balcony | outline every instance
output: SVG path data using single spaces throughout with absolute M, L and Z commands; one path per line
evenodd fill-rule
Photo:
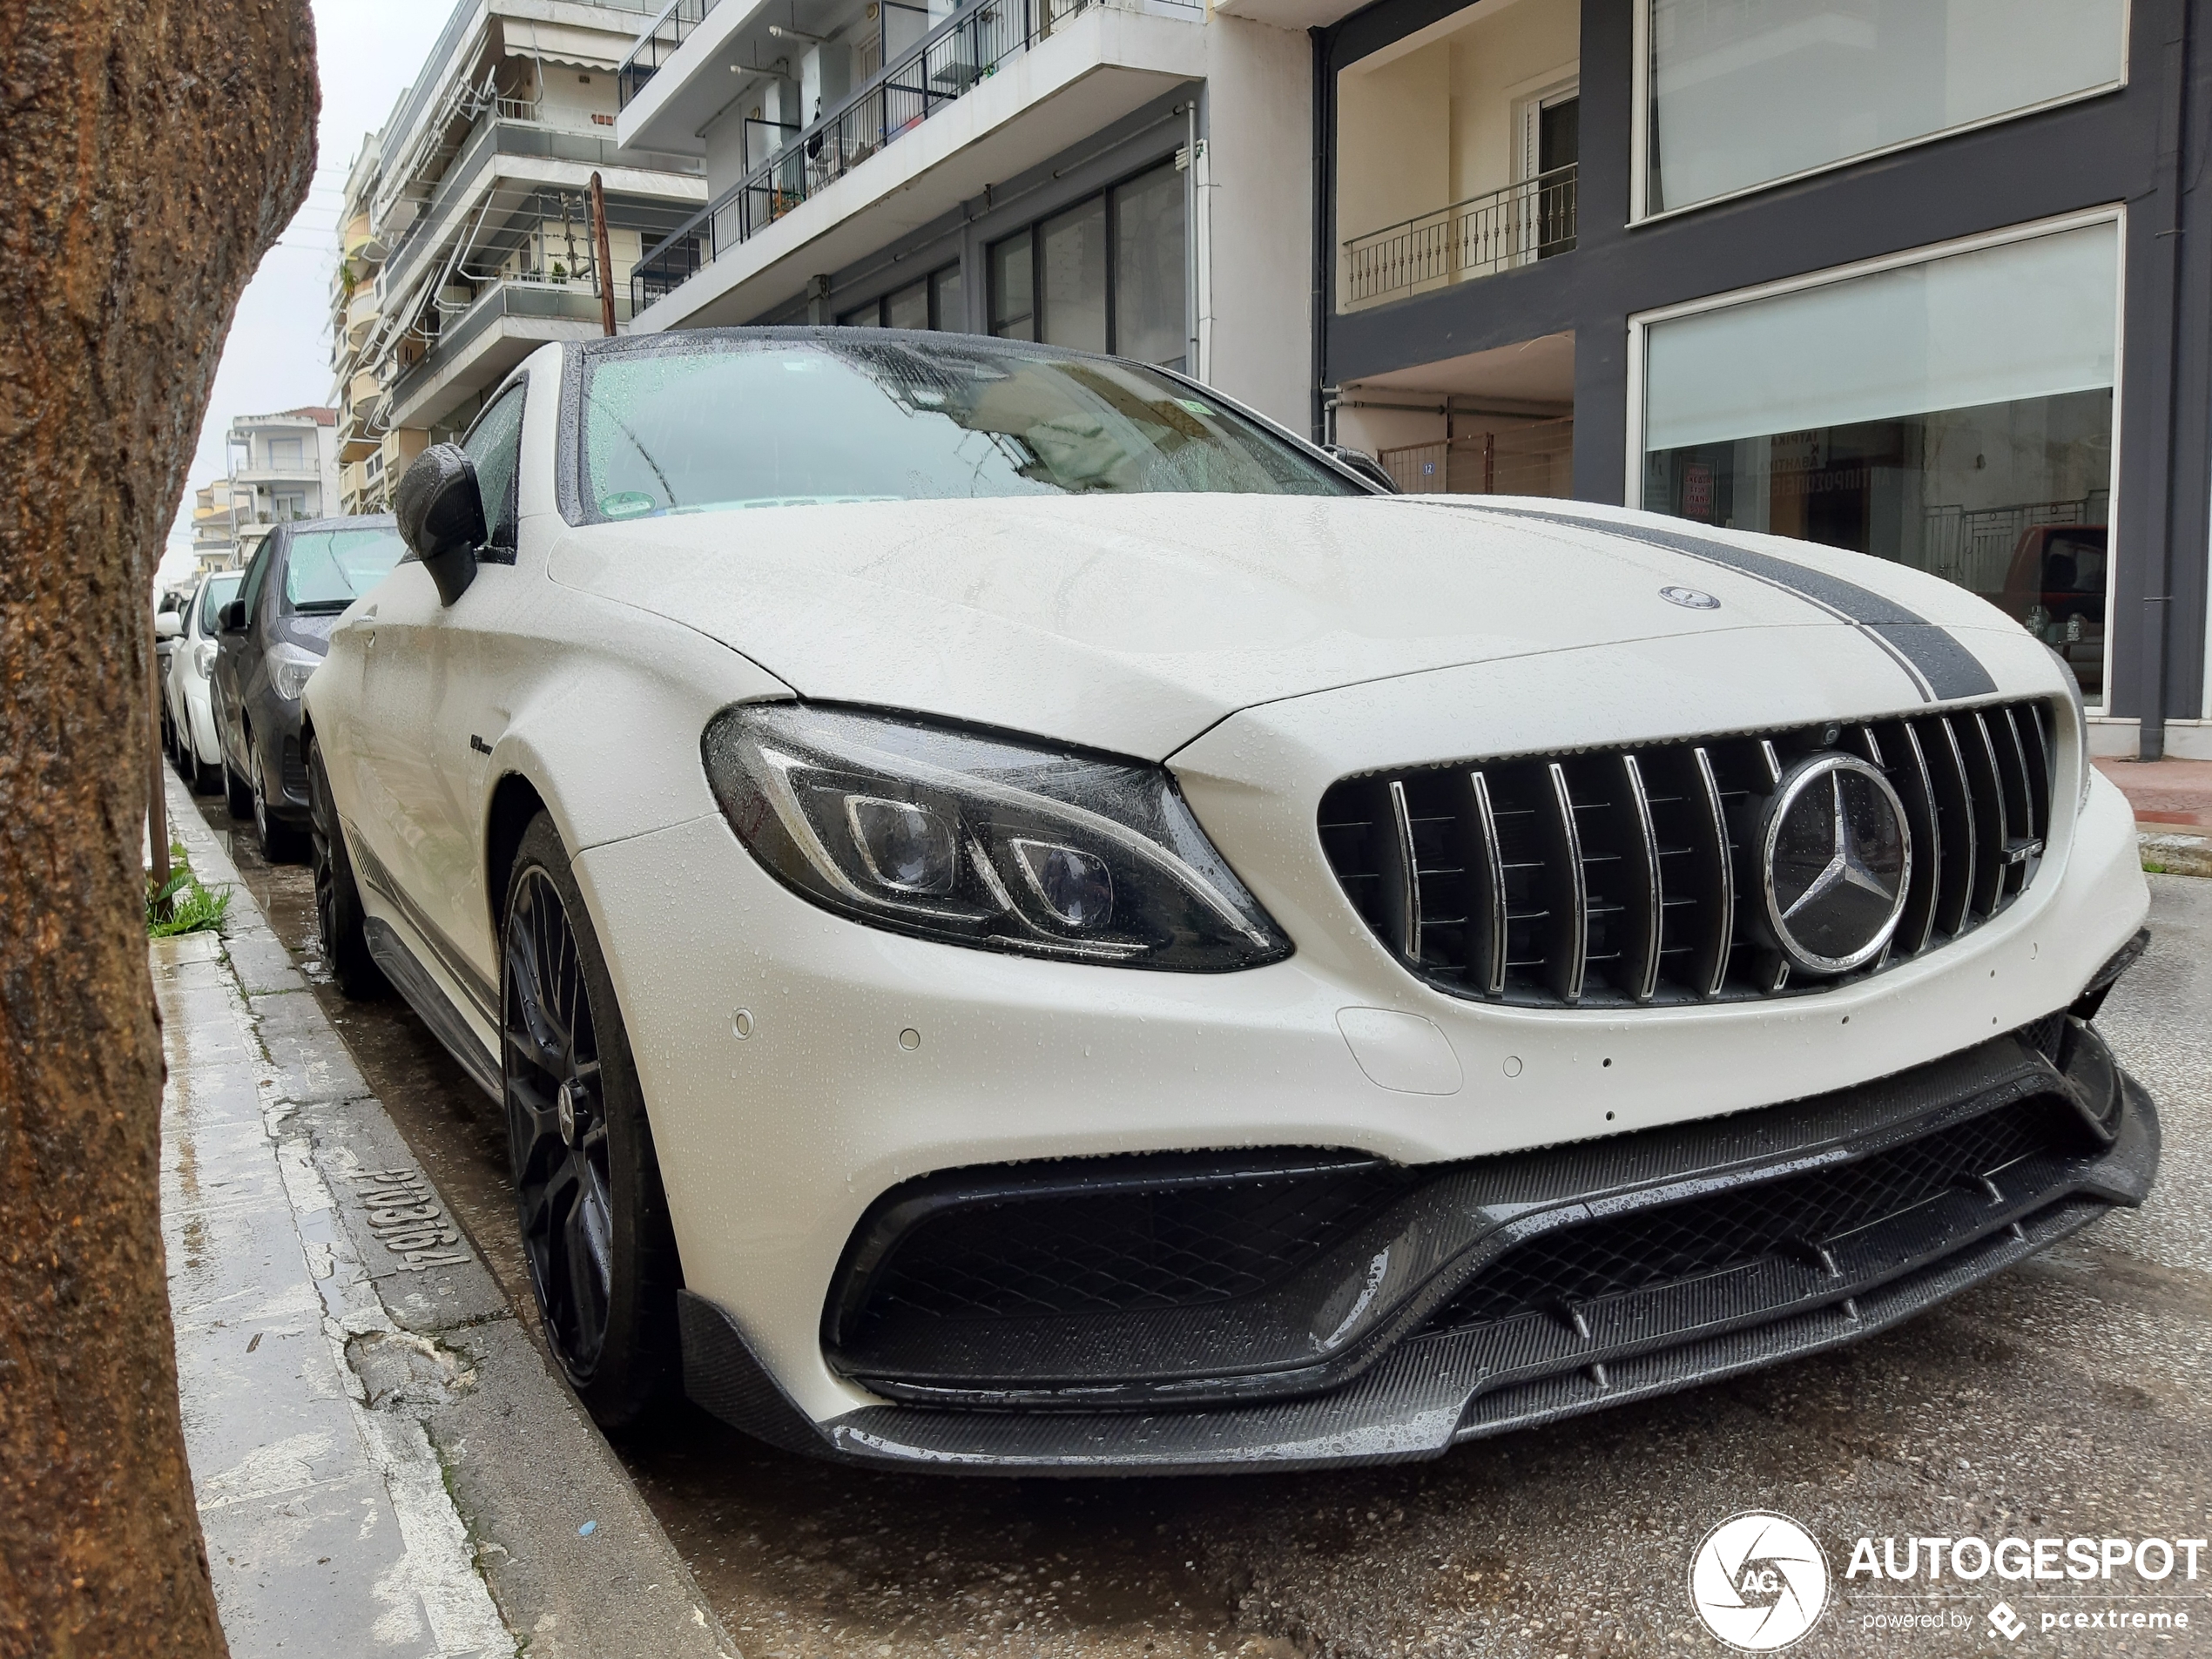
M 345 341 L 348 347 L 358 347 L 379 314 L 379 304 L 374 285 L 365 284 L 357 288 L 343 314 Z
M 586 169 L 602 171 L 607 192 L 667 197 L 690 190 L 693 202 L 703 197 L 704 163 L 698 158 L 620 151 L 611 136 L 534 119 L 535 105 L 502 98 L 500 110 L 486 111 L 441 177 L 410 233 L 400 243 L 378 273 L 374 291 L 381 301 L 401 294 L 429 253 L 447 246 L 446 230 L 476 204 L 497 172 L 514 171 L 519 184 L 565 183 L 571 190 L 583 184 L 582 176 L 570 180 L 529 165 L 529 158 L 575 164 L 580 175 Z M 508 160 L 521 164 L 510 169 L 501 165 Z
M 509 279 L 489 285 L 465 310 L 446 317 L 428 350 L 401 373 L 392 388 L 389 425 L 395 428 L 421 425 L 471 395 L 489 388 L 532 351 L 550 341 L 595 338 L 603 333 L 601 302 L 590 282 Z M 617 290 L 617 321 L 627 320 L 631 311 L 627 296 Z
M 670 0 L 617 69 L 617 108 L 625 108 L 717 4 L 717 0 Z
M 1511 269 L 1573 250 L 1577 229 L 1576 166 L 1568 165 L 1347 240 L 1344 245 L 1340 301 L 1343 310 L 1359 309 Z
M 1197 0 L 969 0 L 819 118 L 802 128 L 685 224 L 647 251 L 631 274 L 631 301 L 648 327 L 743 320 L 804 286 L 792 256 L 804 247 L 814 270 L 827 269 L 1038 163 L 1193 77 L 1198 58 L 1189 29 L 1204 17 Z M 895 195 L 896 210 L 873 211 Z

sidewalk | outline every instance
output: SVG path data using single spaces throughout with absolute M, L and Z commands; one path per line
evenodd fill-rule
M 2121 758 L 2101 758 L 2094 763 L 2126 795 L 2134 809 L 2147 866 L 2177 873 L 2212 875 L 2212 761 L 2167 759 L 2145 764 Z
M 377 1101 L 246 889 L 235 884 L 225 928 L 151 945 L 169 1068 L 163 1123 L 163 1209 L 185 1430 L 221 1617 L 233 1656 L 735 1656 L 677 1554 L 598 1433 L 556 1378 Z M 171 817 L 194 869 L 209 886 L 236 882 L 236 872 L 172 778 Z

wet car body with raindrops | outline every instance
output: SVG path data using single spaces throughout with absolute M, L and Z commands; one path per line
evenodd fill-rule
M 1396 496 L 1197 385 L 1162 371 L 1010 341 L 738 329 L 548 347 L 520 366 L 463 442 L 426 454 L 401 487 L 410 559 L 341 617 L 305 698 L 318 887 L 327 949 L 349 989 L 393 983 L 506 1111 L 525 1252 L 556 1359 L 603 1423 L 631 1422 L 671 1387 L 772 1444 L 882 1467 L 1033 1474 L 1277 1468 L 1425 1458 L 1461 1440 L 1695 1384 L 1878 1332 L 2145 1196 L 2158 1160 L 2156 1110 L 2090 1023 L 2141 946 L 2148 901 L 2124 802 L 2090 770 L 2081 705 L 2048 650 L 1983 601 L 1914 571 L 1837 550 L 1558 501 Z

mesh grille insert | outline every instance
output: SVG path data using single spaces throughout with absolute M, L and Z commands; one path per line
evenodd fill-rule
M 1382 1164 L 1360 1164 L 1340 1170 L 1268 1176 L 1207 1185 L 1031 1198 L 1011 1197 L 964 1205 L 925 1220 L 906 1234 L 877 1274 L 851 1337 L 862 1344 L 887 1318 L 961 1319 L 1129 1311 L 1222 1302 L 1264 1290 L 1327 1248 L 1407 1187 L 1407 1172 Z
M 1844 750 L 1880 767 L 1903 802 L 1915 852 L 1904 914 L 1888 954 L 1855 977 L 1945 944 L 2002 910 L 2034 879 L 2049 830 L 2054 715 L 2042 700 L 1605 752 L 1480 761 L 1342 780 L 1324 795 L 1318 826 L 1325 856 L 1355 909 L 1411 972 L 1454 995 L 1523 1004 L 1622 1006 L 1755 997 L 1824 988 L 1839 981 L 1798 978 L 1757 945 L 1750 924 L 1762 878 L 1749 855 L 1769 793 L 1792 764 L 1819 751 Z
M 1961 1187 L 1979 1189 L 1982 1179 L 2037 1153 L 2067 1154 L 2082 1149 L 2082 1126 L 2076 1112 L 2045 1096 L 1989 1113 L 1855 1162 L 1623 1217 L 1561 1229 L 1509 1250 L 1470 1283 L 1431 1321 L 1430 1330 L 1462 1330 L 1538 1312 L 1555 1312 L 1643 1290 L 1699 1278 L 1781 1255 L 1817 1260 L 1818 1252 Z

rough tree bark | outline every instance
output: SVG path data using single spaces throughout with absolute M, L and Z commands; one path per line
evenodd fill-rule
M 219 345 L 246 280 L 309 188 L 318 100 L 308 0 L 5 0 L 0 6 L 0 1655 L 200 1655 L 223 1652 L 182 1441 L 158 1214 L 158 1113 L 163 1058 L 144 938 L 140 853 L 150 732 L 151 581 L 205 412 Z

